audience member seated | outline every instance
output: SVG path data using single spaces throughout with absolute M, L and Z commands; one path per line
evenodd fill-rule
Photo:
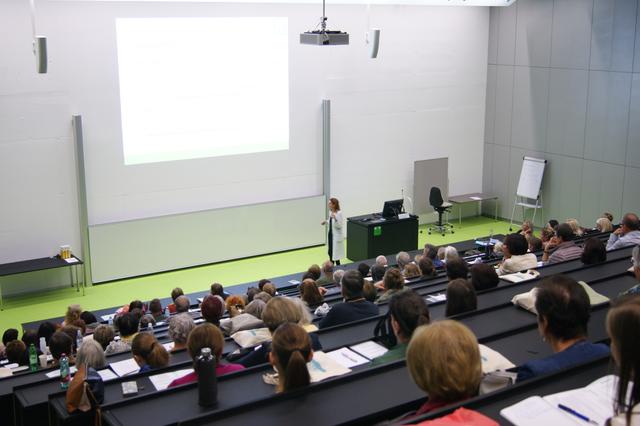
M 231 295 L 226 299 L 225 304 L 226 311 L 228 312 L 230 317 L 233 317 L 239 314 L 244 310 L 245 304 L 244 300 L 241 296 L 237 295 Z M 272 284 L 267 284 L 264 286 L 268 288 Z
M 445 266 L 446 270 L 447 278 L 451 281 L 457 279 L 467 279 L 469 270 L 467 263 L 462 259 L 458 257 L 447 262 Z
M 212 283 L 210 287 L 210 291 L 211 295 L 216 296 L 220 296 L 223 300 L 226 298 L 226 294 L 225 294 L 223 285 L 219 283 Z
M 49 345 L 49 349 L 51 354 L 53 358 L 53 366 L 59 366 L 59 360 L 64 353 L 69 359 L 70 364 L 75 361 L 72 354 L 73 352 L 73 339 L 66 333 L 62 331 L 59 331 L 54 333 L 51 337 Z
M 614 219 L 613 214 L 607 211 L 604 211 L 601 217 L 607 218 L 612 224 L 614 223 Z
M 432 262 L 435 268 L 441 268 L 445 265 L 444 264 L 438 257 L 438 248 L 430 244 L 425 244 L 423 251 L 424 256 L 430 259 Z
M 278 371 L 278 384 L 276 390 L 278 392 L 284 392 L 301 388 L 308 386 L 310 382 L 310 377 L 307 366 L 307 363 L 311 361 L 313 357 L 313 352 L 309 336 L 301 326 L 291 323 L 284 323 L 277 328 L 273 335 L 272 349 L 269 355 L 269 362 Z
M 419 416 L 446 406 L 475 396 L 478 392 L 482 376 L 481 361 L 477 339 L 471 331 L 464 325 L 456 321 L 442 320 L 416 329 L 407 349 L 406 357 L 408 369 L 415 383 L 428 395 L 428 399 L 417 411 L 413 416 Z
M 103 350 L 99 343 L 94 340 L 89 340 L 84 342 L 78 352 L 76 358 L 76 365 L 79 369 L 81 365 L 96 370 L 104 369 L 107 365 L 107 361 Z
M 132 352 L 133 358 L 140 367 L 139 373 L 142 373 L 167 366 L 169 363 L 169 354 L 165 348 L 156 338 L 153 334 L 147 333 L 139 333 L 134 337 L 132 344 Z
M 620 227 L 611 234 L 606 247 L 608 251 L 616 249 L 640 244 L 640 220 L 636 214 L 628 213 L 623 218 Z
M 575 237 L 579 237 L 583 236 L 584 232 L 583 228 L 580 225 L 577 219 L 573 218 L 569 218 L 564 222 L 570 225 L 572 230 Z
M 374 264 L 371 268 L 370 270 L 371 278 L 372 283 L 376 284 L 382 281 L 385 273 L 387 269 L 383 266 L 376 264 Z
M 68 335 L 72 340 L 72 350 L 74 354 L 77 350 L 77 342 L 78 332 L 82 333 L 81 329 L 79 327 L 71 325 L 68 325 L 61 328 L 60 331 Z M 82 320 L 78 320 L 76 321 L 80 321 Z
M 446 301 L 445 316 L 449 317 L 478 309 L 477 308 L 477 296 L 473 285 L 466 279 L 459 278 L 449 282 L 446 292 Z
M 529 236 L 533 235 L 534 227 L 534 226 L 531 220 L 524 220 L 522 224 L 520 229 L 516 233 L 523 236 L 526 238 Z
M 490 265 L 483 263 L 472 265 L 470 269 L 471 280 L 471 284 L 476 291 L 481 291 L 497 287 L 499 283 L 499 278 L 494 267 Z
M 607 331 L 611 339 L 611 355 L 617 367 L 618 377 L 616 393 L 614 403 L 615 416 L 610 421 L 609 426 L 637 426 L 640 422 L 640 346 L 638 342 L 638 330 L 640 330 L 640 296 L 624 298 L 610 309 L 607 316 Z
M 402 273 L 405 278 L 408 279 L 416 278 L 421 276 L 421 272 L 418 266 L 414 263 L 410 263 L 406 265 L 405 266 Z
M 386 268 L 388 261 L 385 255 L 379 255 L 376 257 L 375 264 Z
M 46 322 L 40 323 L 40 324 L 38 328 L 38 342 L 40 338 L 44 337 L 46 343 L 48 346 L 50 338 L 57 329 L 56 325 L 53 323 L 48 321 Z
M 154 318 L 151 314 L 146 314 L 140 319 L 139 323 L 140 321 L 139 329 L 147 331 L 150 325 L 153 330 L 153 328 L 156 324 L 156 322 Z M 152 329 L 151 332 L 153 332 Z
M 344 270 L 340 269 L 339 270 L 335 270 L 333 274 L 333 282 L 334 282 L 339 286 L 341 282 L 343 276 L 345 272 Z
M 262 319 L 269 332 L 273 333 L 281 324 L 289 322 L 301 325 L 307 321 L 309 317 L 305 317 L 303 312 L 292 299 L 284 297 L 277 297 L 271 299 L 267 304 L 263 312 Z M 271 343 L 268 341 L 263 343 L 254 350 L 253 350 L 236 361 L 246 367 L 250 367 L 268 362 L 268 354 L 271 349 Z M 310 333 L 314 350 L 321 350 L 322 348 L 318 336 L 314 333 Z M 308 316 L 308 309 L 306 313 Z
M 38 356 L 42 354 L 42 353 L 39 347 L 39 339 L 36 331 L 29 329 L 30 330 L 25 330 L 23 334 L 21 339 L 24 344 L 26 349 L 23 355 L 23 360 L 19 361 L 21 365 L 29 365 L 29 347 L 33 344 L 36 350 Z
M 190 307 L 191 303 L 188 297 L 184 295 L 181 295 L 176 298 L 174 302 L 175 306 L 175 313 L 184 313 L 188 312 Z
M 247 304 L 253 301 L 255 296 L 256 295 L 262 291 L 259 288 L 255 287 L 248 287 L 246 293 L 246 304 Z
M 528 248 L 531 253 L 533 253 L 538 252 L 543 250 L 543 243 L 541 239 L 534 236 L 531 236 L 528 240 Z
M 560 222 L 554 219 L 550 219 L 545 226 L 545 228 L 555 232 Z
M 422 278 L 429 278 L 433 277 L 437 275 L 436 268 L 433 262 L 430 258 L 426 256 L 422 256 L 419 261 L 418 264 Z
M 161 302 L 158 298 L 154 298 L 149 305 L 149 310 L 155 321 L 156 322 L 161 322 L 166 321 L 167 317 L 164 312 Z
M 318 280 L 314 281 L 317 286 L 324 286 L 333 282 L 333 268 L 334 266 L 332 260 L 328 260 L 323 263 L 322 268 L 322 276 Z
M 504 259 L 500 265 L 497 272 L 500 275 L 508 274 L 530 269 L 537 267 L 537 258 L 535 254 L 531 253 L 527 253 L 528 245 L 526 238 L 521 234 L 510 234 L 505 237 L 503 244 L 503 249 Z
M 167 308 L 171 314 L 176 313 L 176 307 L 175 303 L 176 299 L 184 294 L 183 290 L 179 287 L 175 287 L 171 292 L 171 296 L 173 303 L 167 305 Z
M 400 251 L 396 256 L 396 264 L 399 270 L 403 270 L 405 266 L 412 262 L 409 254 L 404 251 Z
M 640 246 L 636 246 L 632 251 L 632 264 L 633 272 L 637 281 L 640 282 Z M 640 284 L 637 284 L 620 294 L 621 296 L 634 295 L 640 295 Z
M 382 286 L 378 287 L 384 291 L 384 293 L 380 295 L 376 301 L 379 304 L 388 302 L 391 297 L 396 294 L 400 292 L 405 291 L 409 288 L 404 287 L 404 278 L 402 274 L 398 269 L 394 268 L 390 268 L 385 272 L 382 283 Z
M 600 239 L 596 238 L 588 238 L 585 242 L 581 258 L 582 263 L 586 265 L 601 263 L 606 261 L 607 255 L 606 248 L 604 244 Z
M 61 325 L 63 326 L 72 324 L 75 321 L 79 319 L 82 312 L 82 309 L 80 305 L 76 304 L 71 304 L 73 305 L 68 306 L 64 319 Z
M 266 306 L 265 302 L 259 299 L 255 299 L 247 305 L 244 310 L 243 313 L 220 322 L 220 328 L 225 335 L 231 335 L 239 331 L 245 330 L 249 330 L 264 327 L 264 324 L 261 318 Z
M 25 356 L 27 353 L 27 349 L 25 343 L 20 340 L 12 340 L 6 344 L 5 352 L 7 360 L 11 364 L 15 363 L 22 365 L 28 365 L 28 354 L 25 358 Z M 27 361 L 25 364 L 25 359 L 27 359 Z
M 379 311 L 377 306 L 364 298 L 363 293 L 364 280 L 361 274 L 357 271 L 349 271 L 344 274 L 342 281 L 341 290 L 345 302 L 335 304 L 326 316 L 319 323 L 320 329 L 378 315 Z
M 372 361 L 373 366 L 401 359 L 404 359 L 408 344 L 415 329 L 419 326 L 429 324 L 430 318 L 428 307 L 424 299 L 419 295 L 412 291 L 406 291 L 394 295 L 390 300 L 388 317 L 396 343 L 388 352 Z
M 271 296 L 271 297 L 275 297 L 277 294 L 276 286 L 271 281 L 270 283 L 266 283 L 263 287 L 263 292 L 265 292 Z
M 576 259 L 582 255 L 582 249 L 575 244 L 573 230 L 569 224 L 565 223 L 558 225 L 555 237 L 551 238 L 544 250 L 542 261 L 551 264 Z M 552 254 L 549 253 L 553 250 Z
M 139 322 L 134 313 L 126 313 L 117 318 L 116 322 L 120 335 L 120 339 L 112 341 L 105 350 L 105 354 L 108 355 L 116 353 L 126 352 L 131 350 L 131 344 L 139 330 Z
M 378 288 L 371 282 L 367 280 L 366 279 L 363 283 L 363 293 L 362 293 L 365 300 L 370 302 L 375 303 L 378 297 Z
M 145 314 L 146 310 L 145 306 L 141 300 L 134 300 L 130 302 L 128 312 L 132 312 L 137 309 L 141 312 L 141 316 Z
M 80 316 L 80 318 L 85 324 L 85 333 L 83 334 L 89 334 L 93 333 L 95 329 L 100 323 L 92 312 L 88 311 L 83 311 Z
M 444 261 L 445 263 L 449 263 L 451 261 L 457 260 L 461 259 L 456 248 L 452 246 L 448 246 L 444 248 Z
M 303 327 L 309 333 L 317 331 L 318 327 L 313 323 L 313 317 L 307 305 L 298 297 L 292 297 L 288 299 L 291 300 L 299 311 L 300 319 L 297 324 Z
M 266 303 L 268 303 L 272 298 L 272 297 L 269 293 L 262 291 L 261 292 L 257 294 L 254 296 L 254 300 L 261 300 Z
M 320 266 L 316 264 L 312 264 L 308 269 L 305 275 L 305 278 L 311 278 L 315 281 L 317 281 L 321 276 L 321 271 Z
M 176 352 L 185 349 L 187 344 L 187 339 L 190 332 L 196 327 L 194 320 L 190 315 L 180 314 L 169 317 L 168 325 L 168 337 L 174 342 L 170 352 Z
M 101 346 L 104 352 L 106 350 L 110 343 L 114 340 L 115 334 L 113 327 L 106 325 L 99 325 L 95 330 L 93 334 L 93 340 L 97 341 Z
M 76 411 L 84 403 L 83 399 L 87 398 L 89 391 L 91 395 L 89 402 L 91 405 L 94 401 L 100 404 L 104 401 L 104 384 L 102 379 L 96 370 L 103 369 L 107 364 L 104 352 L 97 341 L 90 339 L 82 345 L 78 352 L 76 360 L 77 371 L 74 375 L 68 388 L 66 396 L 66 406 L 70 413 Z M 99 412 L 95 415 L 99 416 Z
M 261 279 L 258 283 L 258 288 L 262 291 L 265 284 L 271 283 L 271 280 L 267 279 Z
M 208 323 L 204 323 L 195 327 L 189 335 L 187 343 L 187 349 L 190 357 L 195 362 L 196 358 L 200 356 L 202 348 L 210 348 L 212 354 L 216 359 L 216 376 L 220 376 L 244 369 L 243 365 L 224 363 L 221 356 L 224 345 L 224 337 L 221 331 L 215 325 Z M 197 381 L 197 373 L 195 371 L 172 381 L 168 387 L 173 387 L 185 384 L 192 383 Z
M 363 277 L 367 277 L 368 276 L 370 272 L 370 268 L 369 265 L 363 262 L 358 265 L 357 269 Z
M 214 296 L 209 293 L 203 300 L 200 306 L 202 316 L 206 321 L 215 325 L 219 326 L 221 319 L 225 311 L 225 303 L 223 299 L 219 296 Z
M 323 297 L 318 289 L 316 283 L 311 279 L 305 279 L 300 285 L 300 296 L 306 305 L 311 309 L 315 309 L 323 303 Z
M 608 218 L 604 217 L 603 217 L 596 219 L 595 229 L 596 231 L 601 232 L 612 232 L 613 230 L 613 226 L 611 222 Z
M 517 381 L 521 381 L 534 377 L 558 371 L 609 354 L 609 348 L 603 344 L 594 344 L 587 341 L 587 326 L 590 316 L 590 302 L 589 297 L 583 287 L 570 277 L 562 275 L 556 275 L 545 278 L 539 286 L 536 295 L 535 307 L 538 314 L 538 327 L 543 338 L 552 348 L 554 355 L 541 359 L 530 361 L 519 367 Z

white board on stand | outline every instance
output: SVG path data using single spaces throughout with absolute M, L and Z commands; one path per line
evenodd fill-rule
M 544 171 L 547 160 L 530 157 L 524 157 L 520 177 L 516 194 L 518 196 L 533 199 L 537 199 L 541 188 Z

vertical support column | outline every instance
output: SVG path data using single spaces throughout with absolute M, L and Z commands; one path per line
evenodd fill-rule
M 91 270 L 91 261 L 89 237 L 87 201 L 86 189 L 83 138 L 82 117 L 79 115 L 72 115 L 72 121 L 74 137 L 76 164 L 76 172 L 78 207 L 78 212 L 80 231 L 82 253 L 84 264 L 83 273 L 84 271 L 84 278 L 83 282 L 84 286 L 88 285 L 92 285 Z
M 322 118 L 323 126 L 322 130 L 323 146 L 323 193 L 325 197 L 325 217 L 329 216 L 328 207 L 328 201 L 331 196 L 330 179 L 330 136 L 331 126 L 330 128 L 331 101 L 327 99 L 322 99 Z M 325 233 L 326 240 L 328 237 L 327 233 Z

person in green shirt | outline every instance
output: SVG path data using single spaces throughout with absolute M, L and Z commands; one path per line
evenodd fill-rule
M 427 304 L 424 299 L 412 290 L 408 289 L 392 296 L 389 303 L 389 315 L 391 327 L 398 343 L 383 355 L 373 360 L 371 365 L 375 366 L 400 359 L 404 359 L 407 347 L 413 333 L 416 328 L 430 323 L 430 316 Z

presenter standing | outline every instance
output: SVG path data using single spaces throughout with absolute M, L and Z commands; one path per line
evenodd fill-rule
M 339 199 L 334 198 L 330 198 L 328 205 L 329 211 L 329 218 L 321 222 L 321 225 L 328 225 L 328 251 L 329 259 L 337 265 L 340 265 L 340 259 L 345 257 L 344 242 L 344 235 L 343 216 L 340 209 Z

